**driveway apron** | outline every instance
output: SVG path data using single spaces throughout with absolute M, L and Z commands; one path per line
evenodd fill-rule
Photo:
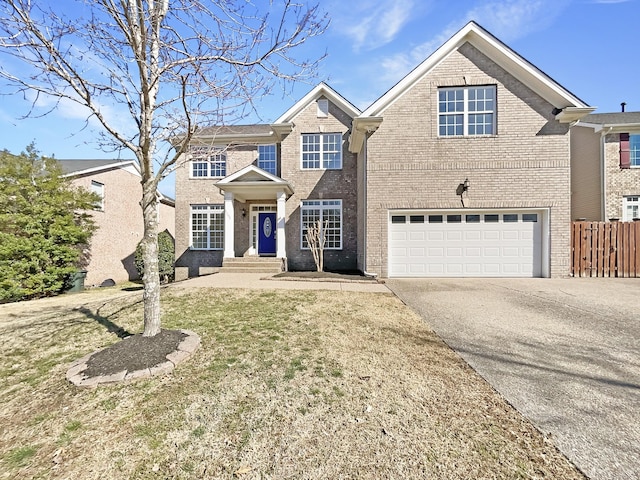
M 386 284 L 398 297 L 419 313 L 435 332 L 457 352 L 520 412 L 549 437 L 572 462 L 592 479 L 640 479 L 640 279 L 590 279 L 389 279 Z

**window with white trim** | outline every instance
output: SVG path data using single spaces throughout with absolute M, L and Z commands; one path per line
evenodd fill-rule
M 219 148 L 214 148 L 206 146 L 201 147 L 195 146 L 190 149 L 191 157 L 191 178 L 220 178 L 226 176 L 226 168 L 227 160 L 225 151 Z
M 471 136 L 494 135 L 496 131 L 496 86 L 481 86 L 474 87 L 439 88 L 438 93 L 438 114 L 439 136 L 443 137 L 450 136 Z
M 191 210 L 190 241 L 191 249 L 200 250 L 222 250 L 224 247 L 224 205 L 191 205 Z
M 637 218 L 640 218 L 640 195 L 634 196 L 623 196 L 623 221 L 632 221 Z
M 91 180 L 91 191 L 100 197 L 95 203 L 94 206 L 95 210 L 104 211 L 104 184 Z
M 258 167 L 274 175 L 277 175 L 277 152 L 275 144 L 270 144 L 268 145 L 258 145 Z
M 301 158 L 302 169 L 342 169 L 342 133 L 317 133 L 315 134 L 302 134 L 301 138 L 301 142 L 302 160 Z
M 640 167 L 640 134 L 630 134 L 629 138 L 630 167 Z
M 335 250 L 342 249 L 342 200 L 303 200 L 301 204 L 301 249 L 310 249 L 306 237 L 308 227 L 314 225 L 320 220 L 323 232 L 325 236 L 325 249 L 331 249 Z

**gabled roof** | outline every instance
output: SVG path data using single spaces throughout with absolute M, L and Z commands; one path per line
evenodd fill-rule
M 557 109 L 556 119 L 561 122 L 568 123 L 575 121 L 592 112 L 595 108 L 591 107 L 522 57 L 475 22 L 471 21 L 467 24 L 406 76 L 354 119 L 352 133 L 350 140 L 350 151 L 357 152 L 361 149 L 366 134 L 375 131 L 383 120 L 383 112 L 427 75 L 452 53 L 466 43 L 469 43 L 551 104 Z
M 56 159 L 56 160 L 62 169 L 64 176 L 78 176 L 116 168 L 121 168 L 138 175 L 140 175 L 137 161 L 133 160 L 108 159 L 104 160 L 92 159 L 75 159 L 71 160 L 67 159 Z
M 375 116 L 379 115 L 398 98 L 432 70 L 450 54 L 468 42 L 493 61 L 541 96 L 558 109 L 572 108 L 589 109 L 584 114 L 590 113 L 594 109 L 556 82 L 542 71 L 526 60 L 475 22 L 471 21 L 446 42 L 404 78 L 370 106 L 362 113 L 363 117 Z
M 279 191 L 284 192 L 288 197 L 294 193 L 290 184 L 281 178 L 266 171 L 252 164 L 251 164 L 229 175 L 216 183 L 216 187 L 224 192 L 228 191 L 234 193 L 236 199 L 243 202 L 247 200 L 256 199 L 275 198 L 275 194 Z
M 580 120 L 579 125 L 592 127 L 596 131 L 604 129 L 610 129 L 618 131 L 622 129 L 640 129 L 640 112 L 617 112 L 613 113 L 609 113 L 591 114 L 586 116 Z
M 322 97 L 326 98 L 332 103 L 353 118 L 361 114 L 360 110 L 325 83 L 321 82 L 277 119 L 274 124 L 291 123 L 295 117 L 311 103 Z

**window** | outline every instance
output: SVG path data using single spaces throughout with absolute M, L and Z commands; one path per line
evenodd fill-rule
M 640 218 L 640 196 L 624 196 L 623 199 L 623 221 L 632 221 L 633 219 Z
M 326 240 L 325 245 L 325 249 L 342 249 L 342 200 L 304 200 L 301 205 L 301 244 L 303 249 L 308 249 L 309 247 L 306 237 L 308 227 L 316 223 L 320 220 Z
M 191 248 L 203 250 L 222 250 L 224 247 L 224 205 L 191 205 Z
M 302 134 L 302 169 L 342 169 L 342 134 L 338 133 L 329 133 L 327 134 Z
M 402 224 L 406 223 L 406 216 L 402 215 L 400 216 L 395 215 L 391 217 L 392 224 Z
M 226 177 L 226 153 L 221 149 L 206 147 L 191 147 L 191 153 L 192 157 L 191 162 L 191 177 L 194 178 Z
M 470 136 L 491 135 L 495 134 L 495 114 L 496 86 L 483 86 L 481 87 L 449 88 L 440 88 L 438 94 L 439 130 L 439 136 Z
M 96 202 L 94 206 L 95 210 L 104 211 L 104 184 L 91 180 L 91 192 L 97 194 L 100 198 Z
M 640 134 L 631 134 L 629 137 L 630 162 L 631 167 L 640 167 Z
M 258 167 L 274 175 L 277 175 L 277 161 L 276 144 L 271 144 L 269 145 L 258 145 Z

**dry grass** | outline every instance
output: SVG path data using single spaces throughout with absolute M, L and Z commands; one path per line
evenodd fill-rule
M 477 375 L 396 298 L 390 295 L 325 292 L 261 292 L 213 290 L 184 291 L 173 287 L 163 292 L 164 327 L 195 330 L 202 338 L 201 349 L 169 376 L 91 390 L 81 390 L 64 381 L 66 368 L 75 358 L 119 340 L 113 332 L 120 327 L 135 333 L 140 327 L 139 293 L 107 300 L 89 295 L 74 297 L 85 305 L 73 310 L 54 300 L 30 303 L 21 310 L 18 306 L 0 306 L 0 424 L 0 478 L 70 478 L 74 479 L 167 478 L 263 479 L 418 478 L 584 478 L 561 454 Z

